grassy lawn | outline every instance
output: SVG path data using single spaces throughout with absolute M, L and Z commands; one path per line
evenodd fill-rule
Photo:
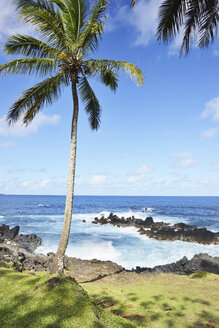
M 169 274 L 162 274 L 150 276 L 143 279 L 138 279 L 131 283 L 119 283 L 115 280 L 110 282 L 103 279 L 95 282 L 81 284 L 82 287 L 68 277 L 52 276 L 45 272 L 33 274 L 27 272 L 19 273 L 11 269 L 0 268 L 0 328 L 7 328 L 115 328 L 135 328 L 139 327 L 158 328 L 170 327 L 183 328 L 219 327 L 219 277 L 211 274 L 199 274 L 188 277 Z M 57 285 L 53 286 L 48 285 L 48 281 L 53 277 L 59 277 Z
M 219 276 L 203 273 L 190 276 L 181 276 L 170 274 L 162 274 L 150 276 L 146 279 L 137 280 L 136 283 L 124 284 L 117 284 L 115 281 L 110 284 L 100 280 L 94 283 L 83 284 L 83 286 L 96 303 L 100 305 L 108 311 L 126 318 L 133 323 L 135 327 L 161 328 L 168 327 L 185 328 L 219 327 Z
M 135 327 L 127 320 L 119 317 L 105 311 L 91 301 L 86 292 L 76 283 L 66 277 L 62 277 L 59 284 L 55 288 L 48 287 L 46 282 L 53 277 L 46 273 L 38 273 L 34 276 L 27 272 L 21 273 L 16 272 L 11 269 L 0 269 L 0 328 L 7 328 L 72 328 L 103 328 L 107 327 L 124 328 Z

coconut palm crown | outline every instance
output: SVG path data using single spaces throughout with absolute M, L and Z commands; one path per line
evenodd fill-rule
M 202 48 L 208 47 L 210 43 L 212 43 L 217 36 L 218 31 L 219 13 L 218 0 L 164 0 L 159 9 L 159 20 L 157 32 L 157 39 L 166 43 L 172 40 L 178 33 L 182 31 L 183 37 L 180 50 L 180 54 L 184 53 L 188 54 L 191 47 L 191 41 L 195 38 L 199 47 Z
M 126 62 L 106 59 L 91 59 L 92 55 L 99 46 L 99 42 L 103 34 L 106 11 L 108 7 L 108 0 L 97 0 L 93 2 L 91 8 L 89 0 L 17 0 L 16 4 L 20 20 L 33 26 L 39 38 L 31 36 L 18 34 L 9 37 L 4 46 L 4 50 L 7 55 L 16 55 L 24 57 L 9 62 L 0 66 L 0 74 L 36 74 L 42 77 L 43 81 L 25 91 L 12 105 L 7 115 L 8 124 L 14 123 L 21 117 L 25 125 L 31 122 L 37 114 L 44 106 L 52 104 L 54 100 L 59 98 L 64 87 L 71 87 L 73 99 L 73 115 L 71 131 L 71 142 L 68 181 L 63 229 L 58 249 L 51 268 L 51 272 L 63 272 L 65 251 L 68 243 L 71 223 L 75 174 L 77 131 L 77 126 L 79 106 L 78 97 L 78 92 L 84 104 L 84 108 L 87 113 L 91 128 L 97 130 L 100 124 L 101 107 L 88 79 L 95 78 L 99 80 L 115 92 L 118 86 L 118 72 L 123 71 L 129 74 L 139 85 L 143 85 L 143 76 L 141 70 L 134 65 Z

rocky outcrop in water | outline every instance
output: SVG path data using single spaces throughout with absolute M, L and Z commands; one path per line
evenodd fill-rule
M 134 271 L 138 273 L 145 272 L 154 272 L 161 273 L 159 272 L 168 273 L 184 274 L 188 275 L 194 273 L 207 272 L 217 274 L 219 274 L 219 257 L 214 257 L 207 255 L 209 254 L 203 254 L 201 253 L 196 255 L 190 260 L 185 256 L 180 260 L 176 262 L 170 264 L 164 265 L 155 266 L 154 268 L 148 268 L 136 267 Z
M 20 227 L 18 226 L 14 227 L 10 229 L 8 225 L 4 224 L 0 226 L 0 243 L 12 244 L 15 247 L 20 247 L 30 252 L 33 252 L 36 248 L 40 246 L 42 242 L 41 238 L 39 237 L 34 234 L 22 235 L 24 234 L 19 234 Z
M 13 239 L 18 235 L 20 227 L 19 226 L 15 226 L 15 227 L 10 229 L 7 225 L 4 224 L 0 226 L 0 238 L 1 242 L 5 241 L 6 240 L 11 240 Z
M 102 225 L 107 224 L 111 224 L 115 226 L 121 227 L 132 226 L 138 228 L 139 234 L 148 236 L 150 238 L 154 238 L 160 240 L 171 240 L 169 241 L 178 240 L 190 242 L 195 242 L 203 244 L 219 244 L 219 233 L 215 233 L 205 228 L 199 228 L 196 226 L 188 225 L 182 222 L 171 226 L 170 224 L 163 222 L 154 222 L 153 217 L 148 217 L 144 220 L 135 218 L 134 216 L 126 218 L 120 218 L 116 215 L 111 213 L 108 217 L 95 218 L 92 222 L 94 224 L 100 224 Z

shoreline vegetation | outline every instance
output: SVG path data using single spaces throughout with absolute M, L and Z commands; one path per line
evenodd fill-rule
M 65 274 L 61 276 L 52 275 L 47 272 L 37 272 L 25 271 L 21 273 L 9 268 L 0 268 L 0 293 L 1 297 L 0 308 L 0 328 L 46 328 L 50 327 L 55 328 L 143 328 L 167 328 L 171 327 L 194 328 L 218 327 L 218 309 L 219 277 L 212 274 L 186 276 L 159 274 L 147 276 L 146 279 L 140 275 L 131 284 L 125 281 L 115 282 L 112 277 L 111 281 L 102 279 L 94 282 L 80 284 Z
M 36 328 L 85 328 L 144 328 L 167 328 L 171 327 L 194 328 L 218 327 L 219 322 L 218 313 L 219 275 L 219 257 L 212 257 L 206 254 L 195 255 L 190 261 L 185 257 L 175 263 L 162 266 L 157 266 L 152 269 L 146 268 L 137 268 L 131 271 L 125 269 L 117 264 L 110 261 L 88 260 L 83 260 L 65 256 L 64 263 L 65 269 L 63 275 L 49 274 L 49 267 L 53 261 L 54 253 L 50 253 L 46 256 L 41 254 L 34 254 L 32 250 L 40 243 L 37 235 L 19 235 L 17 227 L 11 228 L 4 226 L 7 238 L 16 234 L 17 242 L 9 244 L 7 240 L 0 244 L 0 293 L 1 297 L 0 306 L 0 328 L 29 328 L 31 322 L 31 327 Z M 22 244 L 27 249 L 21 248 Z

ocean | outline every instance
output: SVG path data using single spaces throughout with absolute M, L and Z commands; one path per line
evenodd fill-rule
M 70 238 L 66 254 L 77 258 L 90 259 L 111 260 L 123 266 L 127 269 L 131 269 L 137 266 L 149 267 L 173 262 L 185 256 L 189 258 L 198 253 L 207 253 L 213 256 L 219 256 L 219 245 L 204 245 L 179 241 L 160 241 L 139 235 L 136 228 L 132 227 L 120 228 L 109 225 L 95 225 L 91 223 L 94 217 L 112 212 L 120 217 L 134 216 L 138 218 L 144 219 L 148 216 L 152 216 L 154 220 L 168 222 L 172 224 L 182 222 L 200 227 L 206 227 L 214 232 L 219 231 L 219 197 L 166 197 L 122 196 L 75 196 Z M 20 225 L 20 233 L 27 234 L 34 233 L 42 238 L 42 245 L 35 252 L 46 254 L 51 251 L 56 252 L 62 228 L 65 200 L 65 196 L 46 196 L 0 195 L 0 224 L 6 224 L 12 227 L 16 225 Z M 147 208 L 147 213 L 142 212 L 142 208 Z M 85 224 L 82 220 L 86 220 Z

